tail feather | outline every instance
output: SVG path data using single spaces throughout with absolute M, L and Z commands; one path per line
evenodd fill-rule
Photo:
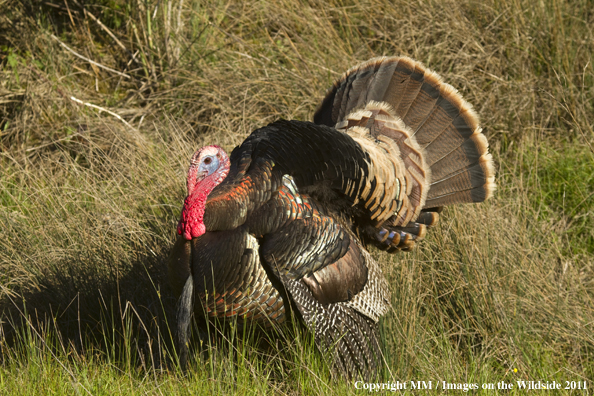
M 494 169 L 491 154 L 487 153 L 479 158 L 477 162 L 466 167 L 432 184 L 428 198 L 425 204 L 426 208 L 436 207 L 461 202 L 481 202 L 491 197 L 495 190 L 496 186 L 494 180 Z
M 426 216 L 423 211 L 419 217 L 420 221 L 411 221 L 404 227 L 385 224 L 375 231 L 375 245 L 382 250 L 386 250 L 390 252 L 398 250 L 403 250 L 407 251 L 413 248 L 416 243 L 423 240 L 427 232 L 427 228 L 436 223 L 438 216 L 435 212 L 433 215 Z
M 488 161 L 480 161 L 470 166 L 469 166 L 459 173 L 450 176 L 436 183 L 432 183 L 429 197 L 428 200 L 441 196 L 453 193 L 483 186 L 485 183 L 485 175 L 488 171 Z
M 368 90 L 366 97 L 366 101 L 378 100 L 375 98 L 384 98 L 387 92 L 389 92 L 389 83 L 385 83 L 391 81 L 395 70 L 399 62 L 378 62 L 378 65 L 374 67 L 376 70 L 374 79 Z
M 351 134 L 353 127 L 367 128 L 369 134 L 379 145 L 387 138 L 397 143 L 398 149 L 388 152 L 400 156 L 399 163 L 404 165 L 405 173 L 402 189 L 406 191 L 405 204 L 394 213 L 397 220 L 391 219 L 387 222 L 393 226 L 406 226 L 408 222 L 415 221 L 423 209 L 458 203 L 480 202 L 491 196 L 495 188 L 494 179 L 494 169 L 486 138 L 481 132 L 478 117 L 470 104 L 464 100 L 455 88 L 444 82 L 440 76 L 424 67 L 421 63 L 405 57 L 382 57 L 373 59 L 349 70 L 334 85 L 314 115 L 314 122 L 331 126 Z M 378 167 L 382 167 L 382 160 L 378 161 L 374 151 L 368 151 Z M 384 219 L 391 208 L 381 206 L 384 210 L 378 218 Z M 365 145 L 364 150 L 369 150 L 369 145 Z
M 404 118 L 418 95 L 423 85 L 424 71 L 420 64 L 410 59 L 405 58 L 399 61 L 399 65 L 396 70 L 397 74 L 392 78 L 399 78 L 399 74 L 405 74 L 403 73 L 397 73 L 401 70 L 406 70 L 405 73 L 409 73 L 406 79 L 405 85 L 403 84 L 398 105 L 393 104 L 397 114 L 402 118 Z
M 394 213 L 398 213 L 400 224 L 406 224 L 418 215 L 425 201 L 428 192 L 429 170 L 425 163 L 421 149 L 413 137 L 411 131 L 394 112 L 390 105 L 384 102 L 370 101 L 360 110 L 348 114 L 345 119 L 336 124 L 336 128 L 344 131 L 356 140 L 371 156 L 373 174 L 385 175 L 388 171 L 387 176 L 377 178 L 387 186 L 398 183 L 404 187 L 394 196 L 389 194 L 390 188 L 386 187 L 371 194 L 366 207 L 371 206 L 372 215 L 371 219 L 380 223 L 391 217 Z M 362 195 L 363 199 L 368 198 L 364 190 Z M 369 179 L 373 180 L 370 173 Z M 386 160 L 386 154 L 390 159 Z
M 465 143 L 470 139 L 471 132 L 468 136 L 461 135 L 454 125 L 450 124 L 430 143 L 424 146 L 427 164 L 430 168 L 434 164 Z
M 482 157 L 489 156 L 488 152 L 488 144 L 486 139 L 478 129 L 470 138 L 466 140 L 458 147 L 433 163 L 432 166 L 433 171 L 432 176 L 432 184 L 444 179 L 449 175 L 454 174 L 467 167 L 478 162 Z
M 345 85 L 337 92 L 337 96 L 341 99 L 336 103 L 341 105 L 332 112 L 338 112 L 338 114 L 345 114 L 358 107 L 364 106 L 367 99 L 366 91 L 370 82 L 373 81 L 373 75 L 371 71 L 367 70 L 358 70 L 358 71 L 349 76 L 347 82 L 349 83 Z
M 483 186 L 472 188 L 467 190 L 459 191 L 427 200 L 426 205 L 429 208 L 445 206 L 465 202 L 482 202 L 492 196 L 492 191 L 494 190 L 494 186 L 490 189 Z
M 393 76 L 387 81 L 388 87 L 384 97 L 382 98 L 378 98 L 374 99 L 384 101 L 391 105 L 396 110 L 398 110 L 403 97 L 402 93 L 405 92 L 414 69 L 414 65 L 410 64 L 411 59 L 406 58 L 394 59 L 396 65 Z M 375 60 L 382 63 L 388 59 L 379 58 Z M 372 64 L 372 60 L 368 62 Z
M 437 102 L 440 97 L 440 85 L 443 84 L 441 77 L 435 73 L 429 70 L 426 70 L 424 76 L 424 80 L 417 96 L 403 117 L 403 121 L 414 131 L 417 132 L 419 125 L 424 122 L 435 107 Z
M 419 144 L 423 145 L 429 143 L 450 123 L 454 125 L 457 130 L 458 134 L 465 135 L 469 137 L 478 126 L 478 117 L 469 103 L 465 101 L 455 88 L 448 84 L 442 82 L 440 86 L 434 88 L 439 89 L 439 97 L 430 111 L 424 119 L 414 128 Z
M 425 226 L 430 227 L 438 223 L 439 217 L 439 213 L 431 211 L 422 211 L 418 218 L 416 219 L 417 223 L 427 225 Z

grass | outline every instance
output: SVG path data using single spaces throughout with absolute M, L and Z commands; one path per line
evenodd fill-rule
M 584 381 L 594 387 L 594 194 L 594 65 L 594 18 L 591 2 L 580 0 L 568 4 L 559 0 L 413 1 L 362 0 L 318 2 L 267 0 L 246 3 L 217 1 L 91 1 L 83 7 L 77 2 L 3 0 L 0 15 L 0 179 L 0 306 L 2 314 L 0 389 L 3 393 L 36 394 L 347 394 L 358 393 L 352 383 L 331 381 L 324 362 L 304 336 L 263 352 L 247 341 L 214 348 L 205 360 L 194 355 L 187 375 L 176 370 L 170 332 L 175 304 L 163 264 L 172 242 L 185 190 L 184 174 L 192 151 L 204 144 L 217 143 L 229 151 L 255 129 L 279 118 L 308 120 L 327 87 L 347 68 L 376 55 L 408 55 L 424 63 L 461 91 L 479 113 L 498 166 L 496 198 L 482 205 L 448 208 L 425 242 L 411 253 L 390 256 L 374 250 L 391 284 L 393 310 L 381 324 L 389 380 L 414 381 L 491 384 L 521 380 Z

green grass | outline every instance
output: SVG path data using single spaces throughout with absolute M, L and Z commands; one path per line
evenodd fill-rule
M 393 310 L 382 323 L 387 380 L 431 381 L 484 384 L 522 380 L 571 381 L 594 381 L 594 149 L 594 16 L 590 1 L 417 1 L 360 0 L 320 2 L 268 0 L 250 2 L 196 1 L 178 1 L 92 1 L 85 5 L 87 14 L 76 2 L 35 2 L 7 0 L 0 4 L 0 239 L 0 394 L 358 394 L 352 383 L 331 380 L 326 364 L 306 336 L 282 341 L 265 352 L 249 341 L 218 345 L 205 357 L 193 356 L 187 375 L 176 369 L 171 337 L 175 301 L 168 284 L 164 261 L 175 235 L 175 227 L 185 192 L 185 174 L 191 153 L 201 145 L 215 143 L 230 151 L 253 130 L 279 118 L 310 120 L 325 90 L 347 68 L 377 55 L 408 55 L 424 63 L 461 91 L 479 114 L 498 167 L 496 197 L 485 204 L 445 209 L 439 224 L 413 252 L 392 256 L 373 250 L 391 284 Z M 127 76 L 99 67 L 70 53 L 61 42 L 82 56 Z M 78 104 L 72 97 L 110 112 Z M 435 389 L 413 393 L 436 394 Z
M 574 143 L 563 143 L 560 148 L 545 146 L 532 155 L 527 156 L 526 167 L 536 169 L 534 177 L 535 189 L 540 193 L 534 196 L 533 205 L 542 212 L 541 219 L 550 218 L 552 213 L 560 214 L 559 223 L 553 226 L 559 229 L 558 235 L 562 235 L 565 243 L 564 249 L 570 254 L 580 254 L 590 255 L 594 254 L 594 224 L 592 215 L 594 211 L 594 174 L 592 166 L 594 162 L 594 155 L 588 148 Z

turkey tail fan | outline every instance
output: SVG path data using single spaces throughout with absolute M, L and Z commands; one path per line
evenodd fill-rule
M 367 126 L 371 135 L 378 139 L 380 135 L 391 135 L 384 132 L 386 123 L 401 124 L 397 129 L 407 130 L 405 139 L 411 147 L 420 147 L 429 182 L 429 191 L 422 191 L 422 203 L 415 211 L 414 216 L 408 216 L 402 220 L 414 220 L 421 208 L 429 208 L 458 203 L 480 202 L 490 197 L 495 189 L 493 164 L 486 137 L 481 132 L 477 115 L 472 108 L 452 86 L 443 82 L 441 77 L 418 62 L 406 57 L 382 57 L 372 59 L 349 70 L 333 85 L 314 114 L 314 122 L 346 130 L 355 126 Z M 362 116 L 361 111 L 367 111 L 367 116 Z
M 193 297 L 194 282 L 191 274 L 187 279 L 180 297 L 177 304 L 176 317 L 177 324 L 175 340 L 179 358 L 180 367 L 184 372 L 187 366 L 189 345 L 188 346 L 191 329 L 191 320 L 194 307 L 194 295 Z

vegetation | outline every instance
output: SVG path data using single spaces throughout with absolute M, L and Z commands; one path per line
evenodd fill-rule
M 393 311 L 382 323 L 387 380 L 480 384 L 526 380 L 587 381 L 588 391 L 573 390 L 586 395 L 594 386 L 594 64 L 594 8 L 590 1 L 468 0 L 346 0 L 316 1 L 120 0 L 66 1 L 0 0 L 0 203 L 0 356 L 0 392 L 8 394 L 356 394 L 353 383 L 332 382 L 324 362 L 304 336 L 265 352 L 246 342 L 212 348 L 207 357 L 194 356 L 187 375 L 177 369 L 171 342 L 174 302 L 164 266 L 185 192 L 185 173 L 192 151 L 208 142 L 232 149 L 253 130 L 279 118 L 309 120 L 326 89 L 346 68 L 379 55 L 407 55 L 424 63 L 463 93 L 480 115 L 498 166 L 496 197 L 483 205 L 449 208 L 423 244 L 410 253 L 391 256 L 374 251 L 391 283 Z

